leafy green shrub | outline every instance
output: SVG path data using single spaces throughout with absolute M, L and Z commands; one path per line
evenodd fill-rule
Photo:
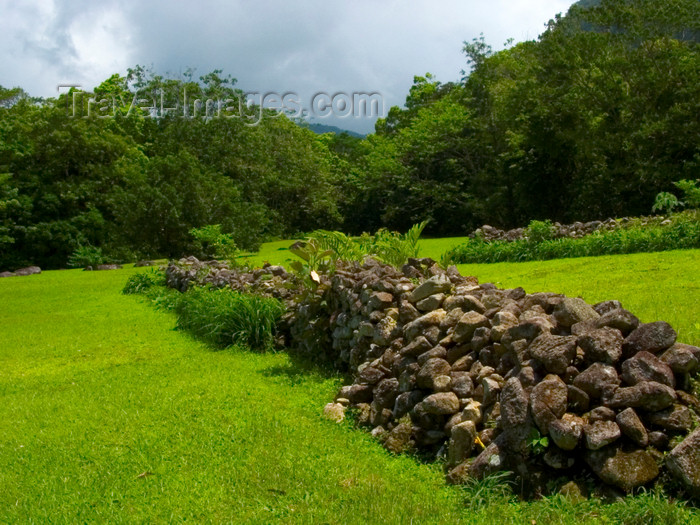
M 700 214 L 696 212 L 685 212 L 674 216 L 669 226 L 638 226 L 608 231 L 599 230 L 590 235 L 580 238 L 562 238 L 532 242 L 528 238 L 511 242 L 505 241 L 488 242 L 478 239 L 471 239 L 445 253 L 442 258 L 443 265 L 455 264 L 478 263 L 512 262 L 620 254 L 663 251 L 677 249 L 700 248 Z
M 102 251 L 101 248 L 88 245 L 85 246 L 81 245 L 69 256 L 68 263 L 69 266 L 75 268 L 85 268 L 89 266 L 93 268 L 101 264 L 104 264 L 107 260 Z
M 525 230 L 524 235 L 529 241 L 537 243 L 553 239 L 556 233 L 556 229 L 550 220 L 542 221 L 532 220 Z
M 239 252 L 231 234 L 222 232 L 219 224 L 209 225 L 200 228 L 194 228 L 190 230 L 190 234 L 197 240 L 201 247 L 201 253 L 208 258 L 213 258 L 233 263 Z
M 685 179 L 673 184 L 684 193 L 685 205 L 689 208 L 693 208 L 695 209 L 700 208 L 700 179 L 694 181 Z
M 424 221 L 411 227 L 406 234 L 380 229 L 375 235 L 364 234 L 358 237 L 350 237 L 339 231 L 317 230 L 311 233 L 302 244 L 296 245 L 289 250 L 302 259 L 305 264 L 296 264 L 291 267 L 300 273 L 309 270 L 333 271 L 335 261 L 361 261 L 368 256 L 372 256 L 385 263 L 400 267 L 407 262 L 408 258 L 418 256 L 418 243 L 421 233 L 428 222 Z
M 676 196 L 671 193 L 667 192 L 662 192 L 656 195 L 654 204 L 652 208 L 652 212 L 655 213 L 659 211 L 669 214 L 673 212 L 677 207 L 685 205 L 684 203 L 678 200 Z
M 235 344 L 246 345 L 252 349 L 263 350 L 267 349 L 272 345 L 277 322 L 284 311 L 284 306 L 279 300 L 236 292 L 229 289 L 212 290 L 205 288 L 194 288 L 180 296 L 175 306 L 175 311 L 178 318 L 177 326 L 192 333 L 196 336 L 215 346 L 223 348 Z
M 143 294 L 148 290 L 155 286 L 165 286 L 165 278 L 162 272 L 155 269 L 150 270 L 152 271 L 141 272 L 131 276 L 127 281 L 122 291 L 123 294 Z

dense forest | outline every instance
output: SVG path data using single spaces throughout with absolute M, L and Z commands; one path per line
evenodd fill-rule
M 125 102 L 106 118 L 86 114 L 90 97 L 68 92 L 54 99 L 34 99 L 19 88 L 0 88 L 0 270 L 33 263 L 49 268 L 66 266 L 70 254 L 82 246 L 95 246 L 113 259 L 178 256 L 199 249 L 189 230 L 216 223 L 233 236 L 240 249 L 253 250 L 263 240 L 322 228 L 336 228 L 355 234 L 384 227 L 403 230 L 428 218 L 427 234 L 464 235 L 484 222 L 501 227 L 525 226 L 531 219 L 569 221 L 648 213 L 658 192 L 674 190 L 673 181 L 700 178 L 700 2 L 696 0 L 605 0 L 574 5 L 566 15 L 554 18 L 537 41 L 522 42 L 495 53 L 482 37 L 464 44 L 465 68 L 459 81 L 442 83 L 431 75 L 416 76 L 403 108 L 393 107 L 367 138 L 332 133 L 320 135 L 271 110 L 253 127 L 244 113 L 238 118 L 190 118 L 150 115 L 148 109 L 129 110 L 131 99 L 163 92 L 174 98 L 186 90 L 192 100 L 240 97 L 234 80 L 218 70 L 198 78 L 166 79 L 139 66 L 105 80 L 92 95 Z M 71 110 L 78 99 L 78 115 Z

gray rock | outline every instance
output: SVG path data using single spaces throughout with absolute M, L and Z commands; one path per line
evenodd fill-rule
M 566 411 L 567 405 L 567 386 L 557 375 L 548 375 L 545 379 L 536 385 L 532 390 L 530 397 L 530 406 L 533 419 L 542 434 L 547 434 L 551 422 L 562 417 Z
M 399 419 L 410 412 L 418 403 L 422 401 L 424 397 L 424 393 L 419 390 L 412 390 L 414 391 L 404 392 L 398 395 L 395 402 L 393 411 L 395 419 Z
M 429 296 L 421 300 L 416 303 L 416 307 L 419 311 L 423 312 L 427 312 L 435 310 L 441 306 L 445 298 L 445 293 L 438 293 Z
M 666 456 L 665 464 L 668 469 L 677 479 L 681 481 L 687 490 L 696 497 L 700 496 L 700 427 L 690 434 Z
M 403 299 L 399 307 L 399 319 L 401 323 L 406 324 L 417 319 L 420 315 L 419 311 L 409 302 Z
M 634 385 L 643 381 L 653 381 L 667 385 L 671 387 L 675 387 L 675 380 L 673 372 L 669 366 L 660 359 L 646 351 L 641 351 L 623 362 L 621 368 L 623 381 L 629 385 Z
M 528 414 L 529 398 L 518 378 L 510 378 L 505 384 L 501 392 L 500 400 L 501 406 L 501 414 L 503 425 L 507 428 L 525 424 L 527 420 Z
M 454 342 L 459 343 L 470 341 L 476 329 L 480 327 L 489 327 L 489 320 L 483 315 L 475 311 L 470 311 L 465 313 L 456 325 L 453 337 Z
M 447 355 L 446 349 L 440 345 L 438 345 L 423 353 L 418 356 L 417 360 L 418 364 L 422 367 L 429 359 L 433 358 L 437 358 L 446 359 Z
M 692 373 L 696 371 L 700 363 L 700 348 L 680 343 L 676 343 L 661 355 L 660 359 L 670 367 L 672 371 L 679 374 Z
M 341 387 L 336 397 L 336 400 L 342 398 L 348 399 L 351 404 L 365 403 L 372 400 L 373 393 L 373 389 L 371 385 L 363 384 L 354 384 Z
M 594 330 L 578 338 L 577 343 L 583 350 L 585 361 L 590 364 L 597 362 L 601 362 L 605 364 L 613 365 L 622 357 L 622 344 L 623 340 L 622 333 L 617 329 L 609 327 L 602 327 L 604 328 Z
M 436 377 L 444 375 L 449 375 L 451 368 L 449 364 L 446 360 L 439 358 L 430 358 L 421 368 L 416 377 L 417 384 L 420 388 L 429 389 L 434 389 L 434 381 Z
M 440 392 L 431 395 L 425 398 L 422 403 L 424 409 L 426 413 L 436 415 L 451 415 L 457 413 L 460 407 L 459 400 L 453 392 Z
M 379 310 L 383 310 L 389 307 L 393 302 L 393 295 L 389 293 L 385 292 L 375 292 L 371 294 L 371 295 L 367 304 L 369 305 L 370 311 Z
M 595 321 L 595 327 L 598 328 L 609 327 L 617 329 L 625 336 L 629 334 L 639 326 L 640 322 L 638 318 L 628 311 L 624 309 L 616 309 L 603 314 L 599 319 Z
M 677 335 L 675 331 L 668 323 L 660 321 L 641 325 L 628 335 L 623 343 L 623 356 L 630 357 L 641 351 L 649 352 L 655 354 L 670 347 L 675 343 Z
M 433 348 L 432 344 L 423 336 L 419 336 L 414 339 L 407 345 L 400 350 L 400 355 L 411 356 L 416 356 L 420 355 Z
M 590 403 L 590 399 L 587 393 L 573 385 L 567 385 L 568 401 L 568 410 L 575 413 L 583 413 L 589 410 Z
M 575 377 L 573 384 L 587 394 L 589 398 L 598 399 L 605 393 L 610 392 L 619 386 L 621 381 L 614 367 L 600 363 L 595 363 Z
M 496 313 L 492 319 L 492 323 L 491 336 L 493 340 L 497 342 L 501 340 L 503 336 L 509 329 L 518 325 L 520 320 L 513 314 L 514 313 L 501 311 Z
M 620 302 L 616 300 L 610 300 L 602 302 L 593 305 L 594 310 L 600 315 L 602 316 L 607 313 L 614 310 L 623 308 Z
M 576 337 L 572 336 L 564 337 L 543 333 L 533 340 L 529 348 L 529 352 L 532 357 L 538 360 L 544 365 L 548 372 L 555 374 L 562 374 L 573 361 L 576 355 Z
M 621 436 L 621 431 L 617 424 L 613 421 L 597 421 L 584 427 L 584 431 L 586 444 L 586 448 L 590 450 L 597 450 L 606 446 L 618 440 Z
M 556 446 L 563 450 L 570 451 L 576 448 L 582 435 L 585 422 L 582 418 L 569 414 L 565 414 L 563 418 L 552 421 L 549 425 L 549 434 Z
M 400 423 L 388 434 L 384 442 L 385 449 L 395 454 L 400 454 L 411 448 L 412 425 L 405 423 Z
M 675 404 L 663 410 L 654 412 L 648 414 L 646 420 L 652 425 L 663 428 L 672 432 L 688 432 L 692 426 L 693 422 L 691 411 L 685 406 L 679 404 Z
M 30 266 L 28 267 L 19 269 L 14 272 L 14 276 L 26 276 L 33 275 L 42 273 L 40 267 L 36 266 Z M 118 265 L 113 265 L 120 268 L 122 267 Z
M 582 299 L 578 298 L 564 298 L 554 309 L 553 315 L 559 324 L 563 326 L 569 327 L 582 321 L 598 319 L 600 316 L 591 306 Z
M 624 408 L 628 407 L 637 408 L 641 408 L 647 411 L 657 411 L 662 410 L 673 404 L 677 397 L 675 392 L 671 387 L 655 382 L 649 382 L 647 381 L 638 383 L 631 387 L 618 388 L 606 403 L 606 405 L 612 408 Z
M 468 468 L 468 473 L 470 477 L 477 479 L 482 479 L 487 476 L 503 469 L 506 463 L 507 457 L 504 439 L 500 435 L 488 445 L 475 459 Z
M 505 344 L 520 340 L 525 340 L 530 342 L 543 333 L 551 333 L 553 326 L 550 320 L 544 317 L 536 317 L 523 322 L 519 322 L 519 324 L 508 329 L 501 339 L 501 342 Z
M 595 408 L 591 410 L 588 416 L 589 423 L 593 423 L 599 421 L 615 421 L 616 416 L 615 411 L 609 408 L 604 406 L 600 406 Z
M 416 288 L 413 291 L 409 296 L 408 300 L 413 303 L 415 303 L 429 296 L 439 293 L 449 292 L 452 287 L 452 283 L 446 275 L 436 275 L 426 280 Z
M 542 458 L 546 465 L 556 470 L 568 469 L 574 466 L 575 462 L 575 458 L 568 455 L 562 449 L 555 447 L 549 447 Z
M 461 399 L 465 399 L 472 396 L 474 389 L 473 382 L 468 372 L 452 371 L 450 375 L 452 379 L 451 386 L 453 392 Z
M 385 409 L 393 406 L 399 393 L 399 383 L 398 379 L 392 377 L 381 380 L 373 390 L 373 402 Z
M 627 408 L 616 415 L 616 422 L 622 433 L 640 447 L 646 447 L 649 441 L 647 431 L 637 414 L 632 408 Z
M 422 334 L 426 336 L 425 332 L 430 328 L 433 327 L 437 328 L 446 316 L 446 312 L 442 309 L 438 309 L 423 315 L 405 325 L 403 329 L 404 339 L 407 341 L 411 341 Z
M 642 450 L 637 450 L 630 452 L 624 452 L 620 449 L 615 447 L 607 447 L 603 449 L 587 452 L 585 459 L 595 474 L 606 483 L 613 485 L 625 491 L 629 491 L 636 487 L 642 486 L 656 478 L 659 474 L 659 470 L 655 460 L 650 454 Z
M 472 453 L 477 435 L 476 427 L 472 421 L 465 421 L 452 427 L 451 433 L 451 437 L 448 444 L 448 452 L 447 463 L 448 467 L 453 467 L 465 461 Z

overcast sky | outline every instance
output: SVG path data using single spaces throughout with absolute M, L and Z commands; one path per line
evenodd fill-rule
M 483 35 L 498 50 L 509 37 L 519 41 L 538 38 L 548 20 L 569 7 L 573 0 L 345 1 L 314 0 L 293 2 L 278 0 L 199 1 L 63 0 L 0 0 L 0 44 L 2 51 L 0 86 L 21 86 L 33 96 L 56 96 L 56 84 L 77 83 L 89 90 L 114 73 L 125 74 L 127 68 L 139 64 L 151 66 L 158 72 L 178 76 L 189 67 L 199 76 L 218 68 L 238 79 L 238 87 L 247 91 L 295 92 L 306 107 L 316 92 L 377 92 L 382 95 L 385 112 L 391 105 L 402 105 L 414 76 L 432 72 L 442 82 L 458 80 L 466 64 L 461 49 L 464 41 Z M 372 131 L 374 118 L 329 118 L 316 121 L 362 132 Z

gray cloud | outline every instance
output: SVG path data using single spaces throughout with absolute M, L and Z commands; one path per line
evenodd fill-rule
M 463 40 L 471 40 L 483 32 L 487 41 L 498 48 L 510 37 L 518 41 L 536 38 L 551 17 L 567 10 L 573 0 L 495 0 L 487 2 L 448 0 L 442 2 L 361 0 L 346 3 L 311 0 L 291 3 L 278 0 L 234 1 L 203 0 L 199 2 L 165 1 L 137 2 L 133 0 L 90 2 L 84 0 L 24 1 L 0 0 L 0 45 L 4 51 L 0 80 L 2 86 L 20 85 L 34 95 L 54 96 L 58 83 L 75 82 L 92 88 L 113 73 L 122 73 L 135 64 L 152 65 L 157 72 L 179 74 L 191 66 L 199 76 L 217 68 L 237 78 L 241 89 L 255 91 L 295 91 L 306 102 L 314 92 L 378 91 L 383 95 L 386 111 L 392 105 L 401 105 L 415 75 L 433 72 L 441 82 L 457 80 L 466 64 L 461 49 Z M 373 119 L 336 119 L 325 123 L 364 132 L 373 129 Z

